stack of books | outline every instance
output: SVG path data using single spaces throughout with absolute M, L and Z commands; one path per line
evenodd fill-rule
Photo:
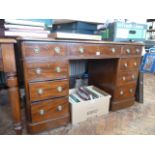
M 0 36 L 11 37 L 25 37 L 42 38 L 48 38 L 48 36 L 50 33 L 50 31 L 46 29 L 45 24 L 46 23 L 35 21 L 24 20 L 12 19 L 14 20 L 10 19 L 1 19 L 0 22 Z

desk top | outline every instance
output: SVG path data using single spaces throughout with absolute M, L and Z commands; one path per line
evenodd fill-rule
M 93 41 L 79 40 L 62 40 L 64 39 L 60 40 L 61 39 L 57 40 L 52 38 L 42 38 L 44 39 L 40 38 L 35 38 L 23 37 L 25 38 L 18 37 L 17 40 L 22 41 L 36 41 L 51 42 L 61 42 L 76 43 L 86 43 L 101 44 L 112 44 L 127 45 L 144 45 L 144 43 L 130 42 L 119 42 L 105 41 Z
M 0 43 L 16 43 L 17 41 L 15 39 L 11 38 L 0 38 Z

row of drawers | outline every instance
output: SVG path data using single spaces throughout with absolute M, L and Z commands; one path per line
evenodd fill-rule
M 140 47 L 142 46 L 135 46 L 123 45 L 125 46 L 118 45 L 112 46 L 114 45 L 108 45 L 90 44 L 80 44 L 76 43 L 72 44 L 70 43 L 68 46 L 64 44 L 54 44 L 40 43 L 34 44 L 36 43 L 25 43 L 23 47 L 23 56 L 24 58 L 29 57 L 36 57 L 34 58 L 40 57 L 59 56 L 70 56 L 68 57 L 81 56 L 79 57 L 87 56 L 91 57 L 92 56 L 111 56 L 130 55 L 141 55 L 142 48 Z

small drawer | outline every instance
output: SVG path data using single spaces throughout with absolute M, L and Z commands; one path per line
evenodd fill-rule
M 26 68 L 27 80 L 32 81 L 47 80 L 60 79 L 64 78 L 68 78 L 69 71 L 68 70 L 69 66 L 68 61 L 62 60 L 57 60 L 59 61 L 47 62 L 32 62 L 32 63 L 30 62 L 25 64 Z
M 108 45 L 110 46 L 106 45 L 105 47 L 105 45 L 101 45 L 100 47 L 99 45 L 99 51 L 103 54 L 101 55 L 108 56 L 119 56 L 121 53 L 121 46 L 117 45 L 112 46 Z
M 30 98 L 31 102 L 36 101 L 52 98 L 59 97 L 68 96 L 69 90 L 69 81 L 67 80 L 58 80 L 58 81 L 42 82 L 30 83 L 29 86 Z
M 101 51 L 100 53 L 98 45 L 86 44 L 68 44 L 68 55 L 72 57 L 73 55 L 73 57 L 76 56 L 82 57 L 89 56 L 87 57 L 92 56 L 99 56 L 101 55 Z
M 68 114 L 69 116 L 69 105 L 68 98 L 60 98 L 58 99 L 48 100 L 36 103 L 31 105 L 31 115 L 32 121 L 33 123 L 38 122 L 39 122 L 51 119 L 57 119 L 62 117 Z
M 134 69 L 138 69 L 140 64 L 140 60 L 142 59 L 138 58 L 123 58 L 125 59 L 121 59 L 120 62 L 120 70 L 125 70 Z
M 126 55 L 141 55 L 142 51 L 142 47 L 140 46 L 123 46 L 123 53 L 121 54 Z
M 123 85 L 130 83 L 136 83 L 138 75 L 138 71 L 127 71 L 123 72 L 119 72 L 117 79 L 117 84 L 118 86 Z
M 22 49 L 23 49 L 22 53 L 23 51 L 23 57 L 42 57 L 57 56 L 65 56 L 66 54 L 66 48 L 65 44 L 55 43 L 51 44 L 45 43 L 24 43 Z
M 116 100 L 118 100 L 127 99 L 135 96 L 136 87 L 136 83 L 131 83 L 133 84 L 129 84 L 124 86 L 117 87 L 114 93 L 113 99 Z

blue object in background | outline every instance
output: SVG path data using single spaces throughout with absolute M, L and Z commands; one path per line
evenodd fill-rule
M 146 53 L 143 58 L 141 66 L 141 72 L 146 73 L 151 73 L 151 74 L 155 73 L 155 53 Z

